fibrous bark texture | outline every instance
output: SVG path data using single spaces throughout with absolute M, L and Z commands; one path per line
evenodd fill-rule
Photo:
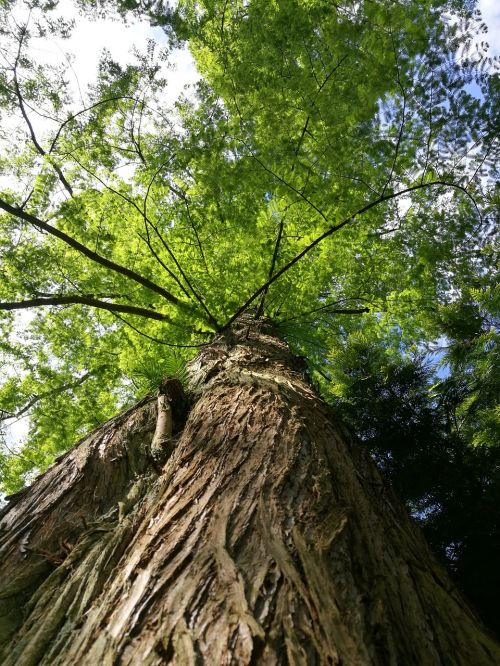
M 159 477 L 150 450 L 156 419 L 156 400 L 146 400 L 85 438 L 30 488 L 12 501 L 3 517 L 0 542 L 4 580 L 1 590 L 4 665 L 142 664 L 278 664 L 468 666 L 500 663 L 500 649 L 482 628 L 431 555 L 420 533 L 368 458 L 314 392 L 285 343 L 274 336 L 269 324 L 239 322 L 232 332 L 201 352 L 189 368 L 194 406 Z

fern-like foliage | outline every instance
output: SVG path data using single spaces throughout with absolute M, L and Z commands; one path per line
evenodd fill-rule
M 143 357 L 131 370 L 132 381 L 140 393 L 149 393 L 157 391 L 165 378 L 179 379 L 184 389 L 187 389 L 188 377 L 185 359 L 176 355 L 172 355 L 160 358 L 152 355 Z

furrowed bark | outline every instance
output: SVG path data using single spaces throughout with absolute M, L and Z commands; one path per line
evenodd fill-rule
M 146 458 L 157 418 L 154 404 L 141 404 L 116 426 L 111 422 L 86 439 L 24 494 L 4 515 L 7 561 L 14 580 L 17 566 L 26 578 L 38 563 L 37 578 L 11 587 L 11 592 L 26 597 L 26 606 L 3 650 L 3 664 L 149 664 L 278 664 L 475 665 L 500 663 L 500 651 L 434 560 L 421 535 L 363 450 L 359 449 L 304 378 L 299 363 L 265 323 L 247 320 L 203 350 L 190 366 L 191 389 L 196 401 L 172 454 L 156 481 Z M 44 542 L 38 534 L 57 531 L 67 512 L 72 515 L 74 501 L 91 515 L 95 526 L 71 533 L 75 544 L 63 562 L 49 564 L 33 550 L 21 555 L 20 549 Z M 94 502 L 89 491 L 82 497 L 80 454 L 88 462 L 89 478 L 104 475 Z M 122 462 L 117 465 L 122 481 L 115 483 L 114 450 L 125 451 L 141 451 L 134 475 Z M 119 445 L 120 437 L 129 437 L 127 420 L 143 414 L 132 438 L 136 445 Z M 114 503 L 132 495 L 122 511 L 113 511 Z M 43 509 L 44 488 L 54 495 L 49 507 Z M 58 477 L 65 480 L 61 491 L 52 490 Z M 41 514 L 33 514 L 41 501 Z
M 23 604 L 32 597 L 46 578 L 64 562 L 77 544 L 88 536 L 103 533 L 116 521 L 119 502 L 132 495 L 137 483 L 147 485 L 157 476 L 153 472 L 148 448 L 156 425 L 156 411 L 153 398 L 146 398 L 131 409 L 114 418 L 84 438 L 69 452 L 63 456 L 28 488 L 9 498 L 9 503 L 0 512 L 0 645 L 8 639 L 13 630 L 21 624 L 23 616 Z

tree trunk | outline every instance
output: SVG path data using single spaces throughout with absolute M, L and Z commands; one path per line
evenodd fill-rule
M 3 578 L 0 590 L 3 664 L 8 665 L 206 664 L 359 664 L 431 666 L 437 664 L 473 666 L 500 663 L 500 648 L 486 633 L 429 552 L 423 538 L 363 450 L 358 447 L 304 378 L 300 364 L 264 321 L 257 326 L 241 320 L 231 333 L 204 349 L 190 365 L 191 389 L 195 402 L 182 433 L 173 437 L 173 452 L 160 471 L 150 452 L 156 421 L 156 400 L 150 397 L 90 434 L 29 488 L 13 498 L 2 516 L 0 540 Z

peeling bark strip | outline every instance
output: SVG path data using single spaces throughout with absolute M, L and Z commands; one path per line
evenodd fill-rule
M 172 409 L 167 394 L 160 393 L 157 398 L 157 418 L 155 432 L 151 444 L 151 454 L 155 460 L 160 460 L 167 457 L 171 450 L 172 433 L 173 427 Z
M 4 550 L 10 588 L 1 594 L 7 609 L 14 598 L 25 603 L 24 613 L 12 626 L 4 621 L 3 665 L 55 665 L 266 664 L 473 666 L 500 663 L 500 648 L 485 632 L 428 551 L 421 535 L 389 488 L 385 486 L 369 457 L 359 450 L 305 380 L 288 348 L 262 323 L 259 329 L 242 323 L 201 353 L 190 366 L 191 388 L 197 400 L 172 455 L 154 484 L 141 454 L 133 453 L 137 471 L 112 459 L 116 451 L 139 451 L 150 445 L 156 412 L 148 403 L 94 432 L 30 488 L 5 514 Z M 30 544 L 46 549 L 65 533 L 74 504 L 93 521 L 93 527 L 72 530 L 72 551 L 58 564 L 25 547 Z M 130 497 L 121 519 L 109 508 L 124 497 Z M 126 422 L 137 417 L 143 425 L 131 437 Z M 98 496 L 93 499 L 89 481 L 95 481 Z M 41 562 L 33 579 L 28 575 Z

